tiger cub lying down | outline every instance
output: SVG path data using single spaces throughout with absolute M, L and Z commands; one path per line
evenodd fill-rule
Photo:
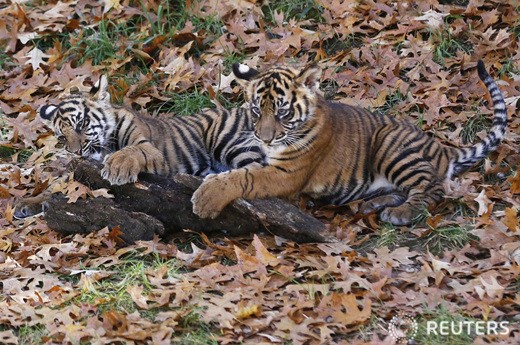
M 67 150 L 87 158 L 103 161 L 102 176 L 115 186 L 135 182 L 140 171 L 168 177 L 178 173 L 185 173 L 204 176 L 211 172 L 219 172 L 232 168 L 237 168 L 256 163 L 263 164 L 264 157 L 260 147 L 252 144 L 252 123 L 250 117 L 244 115 L 246 109 L 235 109 L 231 112 L 210 110 L 191 116 L 184 117 L 176 116 L 167 119 L 142 115 L 126 107 L 112 105 L 106 76 L 102 76 L 89 93 L 73 93 L 64 97 L 58 105 L 45 105 L 40 110 L 40 117 L 49 122 L 56 135 L 65 142 Z
M 212 172 L 220 172 L 228 169 L 264 163 L 264 155 L 260 146 L 253 139 L 251 118 L 244 114 L 247 110 L 239 108 L 231 111 L 221 110 L 208 110 L 193 116 L 162 118 L 143 115 L 124 107 L 112 105 L 106 76 L 102 76 L 94 87 L 87 93 L 80 92 L 63 95 L 59 105 L 46 105 L 40 108 L 40 117 L 46 121 L 56 134 L 65 143 L 66 149 L 83 157 L 105 162 L 101 175 L 112 184 L 117 185 L 135 182 L 140 172 L 152 173 L 168 177 L 178 173 L 185 173 L 204 176 Z M 45 193 L 37 197 L 22 199 L 15 204 L 15 217 L 22 218 L 34 215 L 46 210 L 49 193 Z
M 215 218 L 228 203 L 238 198 L 291 197 L 302 194 L 333 204 L 343 204 L 356 199 L 368 200 L 360 207 L 363 213 L 379 212 L 382 220 L 398 225 L 407 225 L 425 207 L 431 208 L 443 198 L 442 182 L 465 171 L 496 149 L 504 135 L 507 123 L 507 114 L 503 98 L 496 84 L 486 71 L 483 62 L 479 61 L 477 66 L 478 74 L 492 96 L 494 107 L 494 115 L 492 127 L 486 138 L 476 145 L 465 148 L 456 148 L 442 145 L 409 122 L 401 121 L 389 116 L 375 114 L 363 109 L 325 100 L 317 91 L 321 72 L 312 65 L 299 71 L 289 67 L 275 67 L 262 73 L 243 65 L 236 64 L 232 70 L 245 89 L 245 96 L 249 109 L 246 115 L 254 124 L 254 135 L 266 153 L 266 166 L 245 167 L 208 176 L 192 197 L 193 211 L 202 218 Z

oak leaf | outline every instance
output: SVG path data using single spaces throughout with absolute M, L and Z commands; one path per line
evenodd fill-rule
M 479 194 L 474 200 L 478 202 L 479 207 L 478 212 L 477 212 L 480 217 L 489 211 L 489 207 L 492 203 L 492 201 L 488 198 L 484 189 L 479 193 Z
M 253 244 L 255 248 L 255 256 L 259 261 L 262 265 L 274 267 L 279 265 L 280 263 L 279 259 L 277 258 L 268 251 L 262 243 L 258 236 L 255 233 L 253 241 Z
M 511 207 L 505 209 L 505 215 L 503 219 L 502 218 L 502 223 L 506 225 L 508 229 L 514 232 L 516 232 L 520 231 L 520 227 L 517 208 L 513 207 Z
M 48 64 L 43 60 L 50 57 L 50 55 L 46 54 L 42 51 L 36 47 L 35 47 L 25 56 L 29 58 L 29 60 L 25 63 L 27 64 L 31 64 L 33 69 L 34 70 L 35 70 L 39 69 L 41 64 Z

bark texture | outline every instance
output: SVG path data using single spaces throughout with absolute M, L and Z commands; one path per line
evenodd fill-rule
M 164 237 L 187 229 L 209 233 L 217 231 L 223 232 L 228 236 L 242 235 L 251 233 L 268 232 L 298 242 L 323 242 L 328 240 L 323 236 L 325 229 L 324 224 L 288 202 L 276 198 L 248 201 L 240 199 L 227 206 L 217 219 L 201 219 L 192 212 L 191 195 L 202 182 L 202 178 L 181 174 L 172 179 L 145 174 L 141 175 L 138 183 L 119 186 L 112 186 L 100 177 L 100 163 L 82 159 L 77 159 L 70 162 L 69 169 L 74 172 L 74 178 L 92 189 L 108 188 L 114 199 L 100 198 L 81 200 L 69 205 L 64 197 L 53 196 L 49 202 L 49 208 L 45 214 L 45 218 L 50 228 L 63 233 L 84 233 L 96 230 L 106 226 L 112 227 L 119 226 L 122 232 L 121 238 L 129 243 L 139 240 L 147 240 L 158 234 Z

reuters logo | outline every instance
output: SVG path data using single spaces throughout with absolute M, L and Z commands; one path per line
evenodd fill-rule
M 389 335 L 394 339 L 397 344 L 402 344 L 406 343 L 410 340 L 413 340 L 417 334 L 418 329 L 418 325 L 414 318 L 406 313 L 400 313 L 394 316 L 389 323 L 388 328 Z

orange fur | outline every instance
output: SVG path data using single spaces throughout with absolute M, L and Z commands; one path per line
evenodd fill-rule
M 291 197 L 303 194 L 332 203 L 340 204 L 356 199 L 367 199 L 361 210 L 366 213 L 380 211 L 382 219 L 397 225 L 409 224 L 422 207 L 433 207 L 441 199 L 444 192 L 442 182 L 456 173 L 462 172 L 498 145 L 504 133 L 507 117 L 502 97 L 495 84 L 479 62 L 479 74 L 492 94 L 495 106 L 495 116 L 491 132 L 484 141 L 470 148 L 458 149 L 444 146 L 408 122 L 400 121 L 388 116 L 377 115 L 363 109 L 325 100 L 318 94 L 319 71 L 311 66 L 299 71 L 286 67 L 277 67 L 264 73 L 260 73 L 246 67 L 234 68 L 235 75 L 245 80 L 246 97 L 255 126 L 255 134 L 267 154 L 267 165 L 263 167 L 246 167 L 215 175 L 209 175 L 192 197 L 193 211 L 201 217 L 215 218 L 226 205 L 237 198 Z

